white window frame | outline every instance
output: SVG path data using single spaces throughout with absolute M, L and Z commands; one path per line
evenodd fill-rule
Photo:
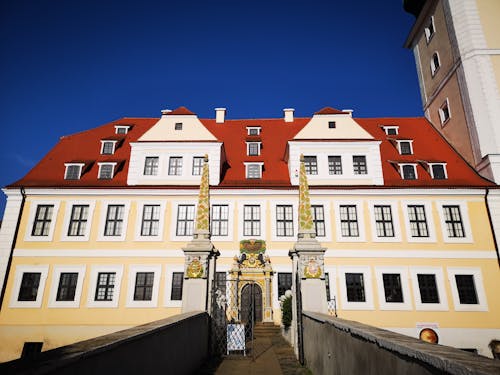
M 325 224 L 325 236 L 321 237 L 317 237 L 319 241 L 324 242 L 326 242 L 331 241 L 332 237 L 332 226 L 333 224 L 331 218 L 331 203 L 329 200 L 325 200 L 317 199 L 313 197 L 311 197 L 310 202 L 311 206 L 316 205 L 323 205 Z
M 450 284 L 452 297 L 455 311 L 488 311 L 488 307 L 481 269 L 476 267 L 447 267 L 448 279 Z M 460 275 L 464 274 L 473 276 L 478 302 L 478 304 L 461 304 L 460 301 L 455 276 L 456 274 Z
M 185 169 L 184 161 L 184 157 L 183 156 L 175 155 L 170 155 L 168 159 L 167 174 L 170 178 L 175 177 L 179 177 L 183 176 Z M 175 169 L 176 173 L 175 174 L 171 174 L 170 172 L 172 159 L 180 159 L 180 166 L 176 164 Z M 176 172 L 180 169 L 180 173 Z
M 443 271 L 442 267 L 410 267 L 410 272 L 414 297 L 415 309 L 421 311 L 448 311 L 449 309 L 447 296 L 445 287 Z M 418 280 L 418 274 L 434 274 L 440 303 L 422 303 L 421 300 L 419 285 Z
M 118 162 L 99 162 L 97 163 L 99 168 L 98 171 L 98 179 L 111 180 L 115 175 L 115 171 L 117 163 Z M 103 178 L 101 175 L 103 165 L 104 166 L 108 166 L 110 165 L 112 166 L 112 170 L 111 177 L 109 178 Z
M 380 200 L 376 201 L 368 201 L 369 206 L 370 218 L 372 234 L 372 241 L 377 242 L 401 242 L 401 229 L 399 217 L 399 202 L 384 200 Z M 393 224 L 394 236 L 392 237 L 378 237 L 377 235 L 375 215 L 375 206 L 382 205 L 391 206 L 391 211 Z
M 440 106 L 438 110 L 440 121 L 442 126 L 443 126 L 449 121 L 452 116 L 450 106 L 449 100 L 447 97 L 445 100 Z M 443 109 L 443 108 L 447 107 L 448 116 L 449 117 L 445 118 L 445 113 Z
M 124 241 L 126 238 L 128 227 L 128 220 L 130 212 L 130 201 L 102 201 L 100 207 L 100 218 L 99 223 L 98 236 L 97 241 L 104 241 L 108 242 Z M 105 229 L 107 216 L 108 206 L 112 205 L 124 205 L 123 224 L 122 231 L 121 235 L 117 236 L 105 236 Z
M 112 140 L 105 139 L 101 140 L 101 147 L 100 154 L 103 155 L 112 155 L 115 153 L 116 149 L 117 140 Z M 112 143 L 112 149 L 111 153 L 107 154 L 109 153 L 104 154 L 104 147 L 106 143 Z
M 338 309 L 339 311 L 338 284 L 337 271 L 337 267 L 333 266 L 324 265 L 325 278 L 326 280 L 326 273 L 328 273 L 328 278 L 330 293 L 330 301 L 332 301 L 335 297 L 337 311 Z
M 366 232 L 364 218 L 363 201 L 359 200 L 344 200 L 346 201 L 335 200 L 334 204 L 335 224 L 336 238 L 337 242 L 366 242 Z M 340 206 L 344 206 L 347 205 L 352 205 L 356 206 L 356 210 L 358 223 L 358 227 L 359 237 L 346 237 L 342 236 L 341 223 Z
M 279 265 L 273 266 L 272 283 L 272 296 L 273 294 L 272 302 L 272 306 L 274 310 L 279 310 L 280 308 L 280 303 L 278 293 L 278 273 L 292 273 L 293 275 L 293 266 L 291 260 L 289 260 L 289 265 L 287 266 L 283 265 Z M 293 284 L 293 279 L 292 281 L 292 286 Z
M 119 304 L 121 284 L 123 273 L 123 265 L 99 265 L 97 266 L 92 266 L 90 276 L 90 282 L 88 292 L 87 303 L 87 307 L 94 308 L 117 308 Z M 100 272 L 107 272 L 105 273 L 116 272 L 115 283 L 113 293 L 113 299 L 110 301 L 96 301 L 95 296 L 97 284 L 97 277 Z
M 246 179 L 254 180 L 263 178 L 262 177 L 262 171 L 264 163 L 262 162 L 244 162 L 245 168 L 245 175 Z M 254 166 L 256 165 L 258 166 L 260 170 L 260 174 L 259 177 L 255 178 L 250 178 L 249 175 L 249 168 L 250 166 Z
M 158 177 L 161 173 L 161 171 L 163 167 L 162 159 L 160 156 L 156 155 L 145 155 L 143 158 L 142 163 L 142 167 L 141 178 L 147 178 L 145 179 L 152 178 L 158 178 Z M 158 160 L 158 164 L 156 170 L 156 174 L 145 174 L 146 162 L 147 158 L 155 158 Z
M 115 125 L 115 134 L 118 134 L 123 135 L 128 134 L 129 129 L 130 131 L 130 126 L 128 125 Z M 119 130 L 117 129 L 125 129 L 125 133 L 119 133 Z
M 298 228 L 297 216 L 298 212 L 298 203 L 296 200 L 290 201 L 286 201 L 282 200 L 276 201 L 273 200 L 271 206 L 271 240 L 279 242 L 288 242 L 293 241 L 297 238 Z M 283 205 L 292 206 L 293 214 L 292 216 L 293 220 L 293 236 L 277 236 L 277 216 L 276 214 L 277 206 L 281 206 Z
M 410 291 L 409 282 L 408 269 L 407 267 L 389 266 L 383 267 L 375 267 L 375 274 L 377 283 L 377 287 L 379 299 L 379 306 L 380 310 L 404 311 L 413 309 L 412 298 Z M 403 296 L 403 302 L 386 302 L 384 285 L 383 280 L 383 274 L 400 274 L 401 287 Z
M 467 202 L 459 201 L 453 201 L 437 201 L 438 211 L 441 225 L 441 229 L 444 242 L 453 243 L 472 243 L 473 239 L 471 226 L 469 218 L 468 206 Z M 465 237 L 449 237 L 447 231 L 444 215 L 444 206 L 451 206 L 455 205 L 459 206 L 462 222 Z
M 401 202 L 403 209 L 403 214 L 404 216 L 407 241 L 413 243 L 432 242 L 436 242 L 436 231 L 433 216 L 432 203 L 428 201 L 418 200 L 406 200 Z M 409 205 L 419 205 L 424 206 L 429 236 L 427 237 L 413 237 L 411 234 L 410 222 L 408 208 Z
M 95 205 L 95 201 L 80 200 L 76 201 L 67 201 L 65 211 L 63 225 L 63 229 L 61 235 L 61 241 L 68 241 L 75 242 L 88 241 L 89 239 L 92 223 L 93 225 L 93 216 Z M 87 223 L 85 230 L 84 236 L 68 236 L 69 225 L 71 218 L 72 209 L 74 205 L 89 205 Z
M 267 235 L 266 231 L 267 227 L 267 202 L 264 200 L 256 200 L 254 201 L 248 200 L 244 201 L 238 201 L 238 211 L 239 215 L 238 226 L 238 231 L 239 235 L 236 237 L 244 239 L 254 239 L 252 238 L 261 239 L 266 239 Z M 244 236 L 244 226 L 243 224 L 244 220 L 244 205 L 260 205 L 260 236 Z
M 234 215 L 235 217 L 234 208 L 234 201 L 211 199 L 210 204 L 210 211 L 213 205 L 228 205 L 228 236 L 216 236 L 212 234 L 211 235 L 212 240 L 227 242 L 233 241 L 234 225 Z
M 426 39 L 427 45 L 431 40 L 434 35 L 435 35 L 436 31 L 434 20 L 434 16 L 431 16 L 430 18 L 430 22 L 428 22 L 432 25 L 433 31 L 431 34 L 429 27 L 427 25 L 424 29 L 424 31 Z
M 398 135 L 399 133 L 399 126 L 392 125 L 388 125 L 386 126 L 382 126 L 383 129 L 386 134 L 386 135 L 390 136 L 392 135 L 388 134 L 388 130 L 390 129 L 394 129 L 396 130 L 396 134 L 394 135 Z
M 413 145 L 413 140 L 396 140 L 398 148 L 398 151 L 400 155 L 412 155 L 414 154 Z M 410 154 L 403 154 L 402 151 L 401 144 L 404 143 L 409 143 L 410 150 Z
M 432 168 L 435 165 L 440 165 L 442 166 L 444 171 L 445 179 L 448 179 L 447 168 L 447 163 L 443 162 L 438 163 L 428 162 L 427 163 L 429 174 L 430 174 L 432 179 L 436 179 L 434 177 L 434 172 Z
M 25 241 L 50 242 L 53 240 L 53 237 L 59 210 L 60 202 L 58 201 L 41 201 L 35 200 L 30 202 L 30 206 L 28 223 L 26 229 L 24 239 Z M 53 205 L 53 211 L 49 230 L 49 234 L 46 236 L 33 236 L 32 233 L 33 227 L 38 206 L 41 205 Z
M 261 142 L 257 141 L 246 141 L 247 152 L 247 156 L 260 156 L 261 152 Z M 255 155 L 251 155 L 250 152 L 250 145 L 253 144 L 257 144 L 257 154 Z
M 259 126 L 248 126 L 246 127 L 247 131 L 247 135 L 250 136 L 259 136 L 261 131 L 261 127 Z M 251 135 L 251 130 L 257 130 L 257 134 L 255 135 Z
M 9 307 L 14 308 L 40 308 L 42 304 L 45 289 L 45 285 L 48 275 L 49 265 L 19 265 L 16 266 L 14 279 L 13 286 L 11 290 L 11 297 Z M 18 301 L 19 294 L 24 273 L 41 273 L 40 278 L 39 286 L 37 292 L 37 296 L 35 301 Z
M 52 282 L 50 290 L 48 308 L 79 308 L 86 270 L 86 265 L 54 265 L 52 272 Z M 60 279 L 62 273 L 77 273 L 78 277 L 75 292 L 75 296 L 73 301 L 57 301 L 57 296 Z
M 418 174 L 417 163 L 398 163 L 399 171 L 400 175 L 403 180 L 407 180 L 411 181 L 418 180 Z M 412 166 L 414 170 L 415 178 L 416 179 L 406 179 L 404 176 L 403 166 L 404 167 L 406 166 Z
M 344 310 L 374 310 L 373 290 L 372 281 L 371 269 L 367 266 L 339 266 L 338 269 L 341 303 L 341 308 Z M 365 302 L 351 302 L 347 300 L 346 273 L 363 273 L 363 278 L 365 297 Z
M 191 159 L 191 175 L 194 176 L 201 176 L 203 173 L 203 167 L 205 162 L 204 160 L 204 156 L 194 155 Z M 194 174 L 195 162 L 195 160 L 199 160 L 201 159 L 202 161 L 201 166 L 198 166 L 196 167 L 200 169 L 200 173 L 198 174 Z
M 82 171 L 85 165 L 85 163 L 64 163 L 65 167 L 66 167 L 64 177 L 65 180 L 72 181 L 80 180 L 81 179 Z M 78 178 L 76 179 L 69 179 L 67 178 L 69 169 L 70 166 L 75 166 L 79 167 L 79 171 Z
M 181 205 L 194 205 L 194 222 L 193 231 L 194 231 L 196 224 L 197 205 L 197 201 L 193 199 L 193 200 L 180 201 L 172 202 L 171 209 L 170 233 L 170 237 L 172 241 L 185 241 L 192 238 L 192 235 L 182 236 L 177 236 L 177 223 L 178 207 Z
M 434 51 L 431 56 L 430 62 L 430 66 L 431 72 L 432 77 L 434 77 L 437 72 L 440 68 L 441 64 L 441 60 L 438 52 L 436 51 Z M 438 66 L 437 67 L 434 61 L 434 55 L 438 56 L 437 57 L 438 62 Z
M 185 272 L 184 265 L 171 265 L 167 264 L 165 268 L 166 268 L 165 273 L 165 277 L 166 283 L 165 281 L 164 300 L 164 307 L 173 307 L 178 308 L 182 307 L 182 300 L 171 300 L 171 293 L 173 277 L 173 272 Z M 183 281 L 183 289 L 182 294 L 184 298 L 185 291 L 185 278 Z
M 164 229 L 166 210 L 166 201 L 156 201 L 137 201 L 137 207 L 135 233 L 134 239 L 137 241 L 147 241 L 145 242 L 163 241 L 164 235 Z M 143 212 L 145 205 L 159 205 L 160 214 L 159 218 L 159 222 L 158 235 L 154 236 L 145 236 L 141 235 L 142 228 Z
M 158 306 L 158 300 L 160 281 L 162 269 L 162 265 L 130 265 L 128 272 L 128 283 L 127 292 L 126 307 L 137 308 L 154 308 Z M 154 273 L 154 279 L 153 284 L 152 297 L 150 301 L 144 300 L 134 300 L 136 277 L 137 273 L 141 272 L 150 272 Z

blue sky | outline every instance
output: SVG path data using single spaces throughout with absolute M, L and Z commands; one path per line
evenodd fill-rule
M 8 185 L 25 175 L 57 142 L 59 137 L 95 127 L 121 117 L 158 117 L 162 109 L 185 105 L 202 117 L 214 117 L 214 107 L 226 107 L 228 118 L 280 117 L 284 107 L 294 107 L 296 116 L 308 116 L 324 106 L 354 109 L 354 117 L 422 116 L 418 85 L 412 52 L 402 47 L 415 18 L 403 11 L 402 0 L 321 1 L 317 0 L 190 1 L 68 0 L 1 0 L 0 8 L 0 109 L 3 140 L 0 152 L 0 186 Z M 2 193 L 0 200 L 0 216 L 4 214 L 5 198 Z

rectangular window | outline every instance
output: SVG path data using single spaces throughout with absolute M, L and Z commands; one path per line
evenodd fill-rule
M 324 207 L 321 205 L 312 205 L 311 207 L 313 219 L 314 224 L 317 238 L 318 237 L 322 237 L 326 236 L 325 228 Z
M 211 224 L 211 234 L 214 236 L 228 236 L 228 223 L 229 209 L 228 205 L 212 205 Z
M 40 272 L 25 272 L 23 274 L 20 288 L 18 297 L 18 301 L 36 301 L 40 282 L 41 274 Z
M 244 208 L 244 223 L 243 221 L 244 229 L 244 236 L 260 236 L 260 205 L 245 205 Z
M 441 106 L 438 111 L 441 123 L 443 125 L 448 121 L 451 115 L 450 112 L 449 102 L 448 99 L 446 99 Z
M 431 167 L 432 171 L 432 175 L 433 179 L 437 179 L 441 180 L 442 179 L 446 179 L 446 177 L 445 168 L 443 164 L 433 164 Z
M 32 230 L 32 236 L 48 236 L 49 232 L 54 205 L 38 205 L 36 211 L 35 217 Z
M 95 301 L 113 301 L 113 295 L 115 286 L 116 274 L 115 272 L 99 272 L 97 278 L 97 282 L 95 296 Z
M 85 234 L 88 217 L 89 205 L 73 205 L 68 229 L 68 236 L 84 236 Z
M 193 205 L 178 205 L 177 219 L 176 234 L 178 236 L 191 236 L 193 233 L 194 226 L 195 206 Z
M 401 278 L 400 274 L 383 274 L 383 281 L 385 297 L 385 301 L 389 303 L 404 303 L 401 282 Z
M 386 127 L 385 130 L 386 134 L 389 135 L 397 135 L 398 133 L 398 128 L 394 127 Z
M 421 303 L 439 303 L 439 296 L 436 282 L 436 278 L 434 274 L 418 274 L 417 276 L 421 299 Z
M 465 234 L 462 220 L 459 205 L 451 205 L 449 206 L 443 206 L 445 223 L 446 225 L 448 237 L 458 238 L 465 237 Z
M 435 17 L 431 16 L 429 21 L 427 27 L 424 28 L 427 43 L 429 43 L 431 39 L 435 32 L 434 23 L 434 18 Z
M 216 272 L 215 274 L 215 278 L 216 288 L 222 292 L 222 296 L 226 294 L 226 280 L 227 282 L 226 272 Z
M 105 226 L 104 236 L 120 236 L 122 235 L 124 215 L 124 205 L 109 205 L 107 209 L 106 221 Z
M 182 130 L 183 128 L 183 123 L 175 123 L 174 129 L 177 130 Z
M 169 170 L 168 174 L 171 175 L 178 175 L 178 176 L 182 175 L 182 157 L 170 157 L 169 160 Z
M 342 237 L 358 237 L 359 235 L 357 216 L 357 209 L 355 205 L 340 205 L 340 215 L 341 231 Z
M 252 143 L 248 143 L 248 155 L 251 156 L 258 156 L 260 153 L 260 144 L 256 142 L 250 142 Z
M 394 229 L 392 219 L 392 215 L 391 206 L 385 205 L 374 205 L 375 215 L 375 220 L 377 236 L 380 237 L 394 237 Z
M 260 135 L 260 127 L 248 127 L 247 130 L 247 134 L 251 136 L 256 136 Z
M 76 180 L 80 179 L 81 165 L 69 165 L 66 168 L 65 180 Z
M 408 205 L 408 213 L 411 235 L 413 237 L 429 237 L 428 227 L 426 219 L 425 208 L 423 205 Z
M 160 209 L 160 205 L 144 205 L 143 210 L 142 222 L 141 227 L 141 236 L 157 236 L 159 233 Z
M 412 154 L 412 151 L 410 142 L 406 141 L 401 141 L 400 143 L 399 141 L 400 151 L 402 155 L 408 155 Z
M 247 178 L 250 179 L 260 179 L 261 177 L 261 170 L 262 166 L 259 164 L 249 164 L 246 166 L 247 170 Z
M 415 165 L 403 165 L 402 167 L 403 175 L 403 179 L 410 180 L 412 180 L 416 179 Z
M 183 272 L 174 272 L 172 275 L 172 281 L 171 296 L 170 300 L 182 300 L 183 284 L 184 275 Z
M 329 172 L 330 175 L 341 175 L 342 173 L 342 167 L 341 156 L 328 156 L 328 160 Z
M 157 175 L 158 173 L 159 157 L 147 157 L 145 158 L 144 175 Z
M 290 236 L 294 236 L 293 229 L 293 205 L 276 205 L 276 218 L 277 236 L 281 237 Z
M 463 275 L 456 274 L 455 279 L 457 287 L 460 304 L 479 304 L 473 275 Z
M 193 157 L 193 164 L 192 171 L 192 175 L 200 175 L 202 174 L 204 159 L 204 157 Z
M 78 278 L 78 272 L 69 272 L 67 273 L 61 273 L 60 275 L 58 288 L 56 297 L 56 301 L 74 301 L 76 289 Z
M 307 175 L 316 175 L 318 174 L 317 163 L 317 157 L 315 156 L 304 156 L 304 162 L 305 170 Z
M 106 141 L 102 143 L 102 154 L 106 154 L 109 155 L 114 153 L 114 142 Z
M 283 295 L 284 295 L 287 290 L 291 290 L 292 288 L 292 273 L 285 273 L 282 272 L 278 273 L 278 298 Z
M 101 164 L 99 170 L 99 179 L 112 179 L 113 176 L 114 166 L 113 164 Z
M 361 273 L 345 273 L 346 282 L 347 300 L 349 302 L 365 302 L 366 300 L 365 296 L 364 283 L 364 275 Z
M 328 123 L 328 127 L 329 129 L 333 129 L 336 128 L 336 122 L 334 121 L 329 121 Z
M 152 296 L 154 280 L 154 272 L 137 272 L 136 277 L 134 293 L 134 301 L 152 301 Z
M 367 174 L 367 167 L 366 156 L 353 156 L 353 171 L 355 175 Z

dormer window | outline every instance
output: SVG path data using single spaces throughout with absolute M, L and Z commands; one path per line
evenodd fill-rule
M 261 129 L 261 127 L 259 126 L 250 126 L 246 128 L 247 130 L 247 134 L 250 136 L 256 136 L 260 135 Z
M 431 175 L 432 178 L 435 179 L 440 180 L 449 178 L 447 177 L 446 164 L 444 163 L 429 163 L 429 171 Z
M 65 177 L 63 177 L 67 180 L 79 180 L 81 176 L 82 167 L 86 164 L 82 163 L 65 163 L 66 170 L 65 171 Z
M 174 127 L 176 131 L 179 131 L 183 129 L 183 123 L 182 123 L 178 122 L 180 123 L 175 123 Z
M 400 173 L 403 179 L 408 180 L 413 180 L 417 179 L 417 177 L 416 164 L 401 164 L 399 165 L 400 171 Z
M 246 172 L 246 178 L 249 179 L 260 179 L 262 178 L 262 174 L 263 162 L 259 163 L 243 163 L 245 164 Z
M 101 140 L 101 154 L 107 155 L 111 155 L 114 154 L 117 141 L 111 140 Z
M 246 142 L 247 146 L 247 155 L 250 156 L 259 156 L 260 154 L 261 142 Z
M 413 141 L 409 140 L 397 140 L 399 151 L 401 155 L 409 155 L 413 154 L 412 145 Z
M 382 126 L 383 129 L 387 136 L 388 135 L 398 135 L 398 126 Z
M 98 163 L 99 167 L 98 178 L 101 179 L 112 179 L 114 175 L 114 169 L 116 165 L 116 162 L 102 162 Z
M 130 126 L 128 125 L 115 125 L 115 133 L 123 135 L 123 134 L 127 134 L 130 129 Z
M 427 43 L 429 43 L 431 39 L 435 33 L 434 18 L 435 17 L 431 16 L 428 24 L 426 28 L 425 26 L 425 34 Z

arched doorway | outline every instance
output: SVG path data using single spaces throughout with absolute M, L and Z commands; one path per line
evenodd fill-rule
M 259 285 L 255 283 L 250 283 L 245 285 L 242 289 L 241 294 L 241 320 L 248 323 L 253 315 L 253 322 L 262 322 L 262 291 Z M 252 311 L 252 306 L 253 308 L 253 314 Z

